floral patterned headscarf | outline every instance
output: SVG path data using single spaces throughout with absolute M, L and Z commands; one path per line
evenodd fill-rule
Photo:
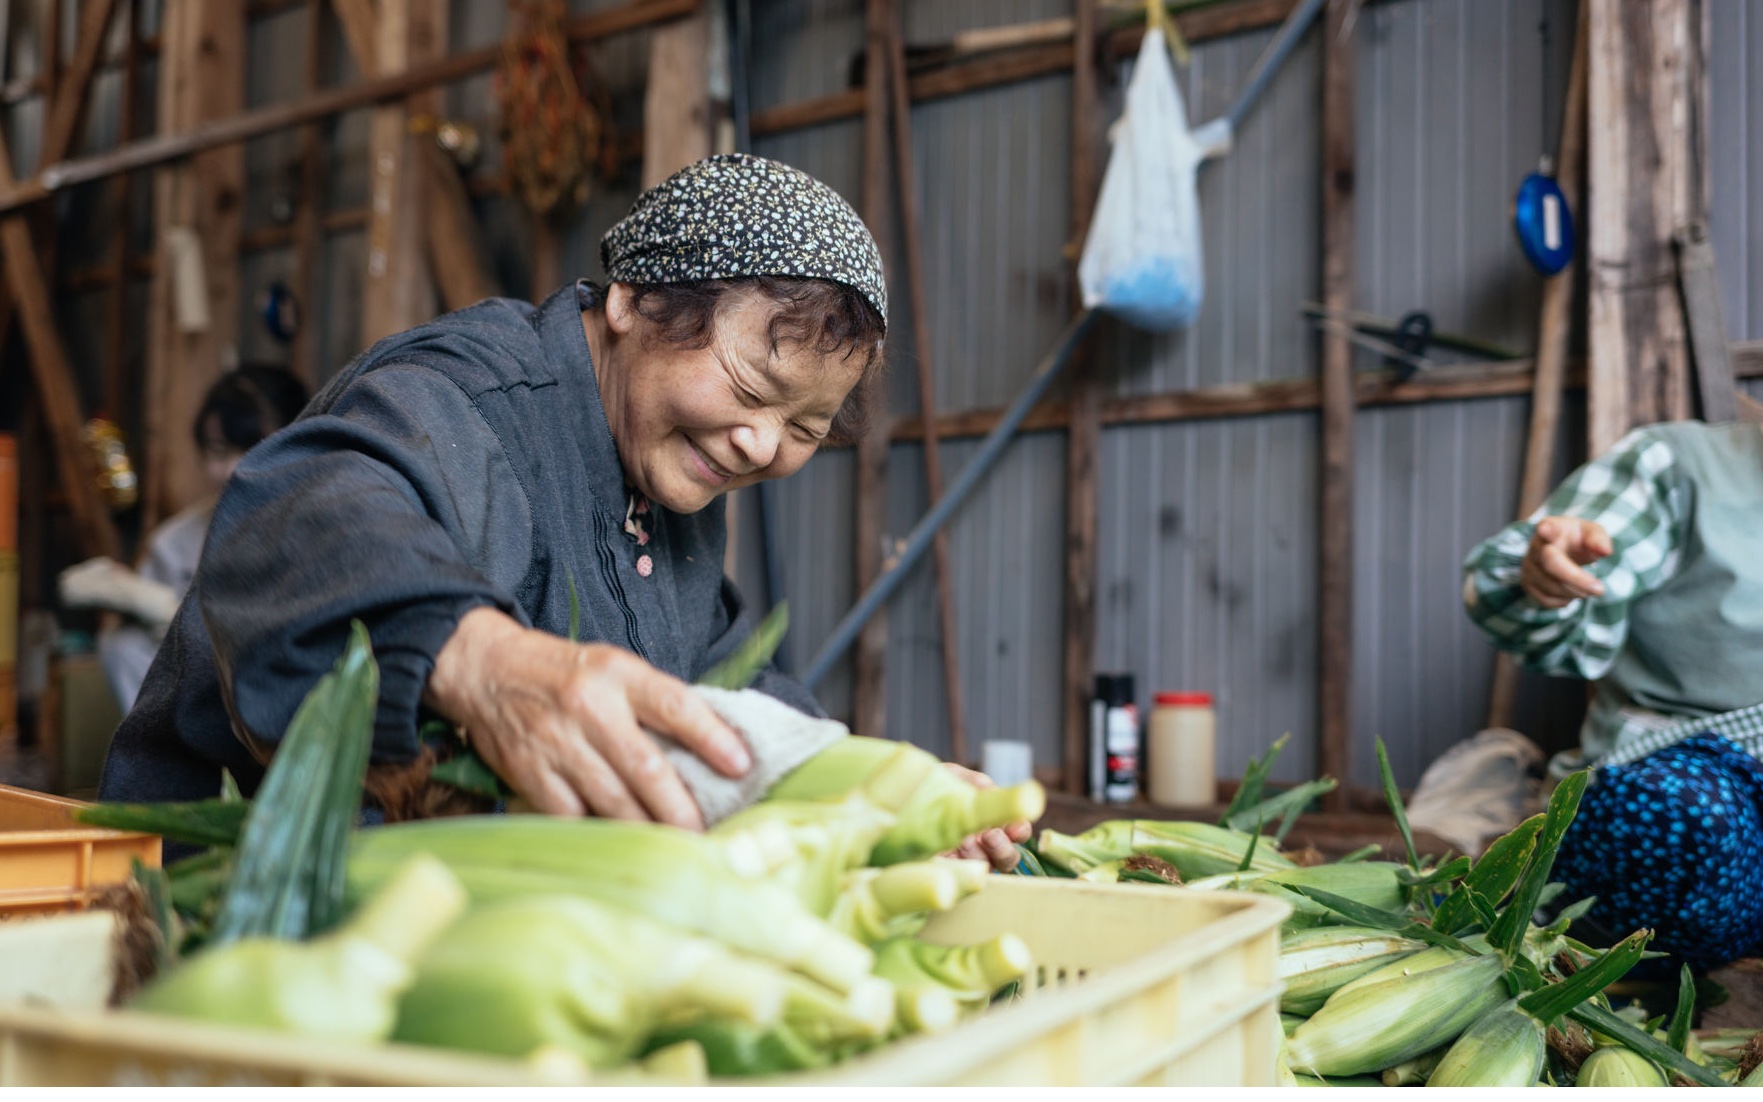
M 886 287 L 878 246 L 852 207 L 831 187 L 788 165 L 748 154 L 722 154 L 692 164 L 639 196 L 628 216 L 611 228 L 601 240 L 601 256 L 608 277 L 616 282 L 657 284 L 765 276 L 827 279 L 854 289 L 878 311 L 885 329 L 887 317 Z

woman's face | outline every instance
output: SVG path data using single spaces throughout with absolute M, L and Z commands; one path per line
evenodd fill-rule
M 721 493 L 795 473 L 818 450 L 843 402 L 862 376 L 862 356 L 827 355 L 786 340 L 773 351 L 767 329 L 776 307 L 755 291 L 731 296 L 721 304 L 710 345 L 698 350 L 661 341 L 651 324 L 632 309 L 629 288 L 615 282 L 608 291 L 604 317 L 615 343 L 595 365 L 607 416 L 627 480 L 652 501 L 678 513 L 696 513 Z
M 222 430 L 218 414 L 210 413 L 203 422 L 201 434 L 200 460 L 203 474 L 213 490 L 217 492 L 223 487 L 245 453 L 227 440 Z

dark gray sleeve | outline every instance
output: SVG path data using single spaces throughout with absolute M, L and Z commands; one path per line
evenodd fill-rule
M 465 393 L 437 372 L 398 365 L 367 372 L 339 393 L 328 411 L 301 419 L 248 453 L 217 505 L 196 581 L 229 712 L 253 737 L 275 741 L 305 695 L 341 655 L 352 619 L 367 626 L 382 680 L 373 751 L 379 761 L 412 757 L 420 698 L 435 657 L 465 611 L 493 605 L 527 623 L 514 595 L 528 568 L 533 537 L 530 506 L 498 439 Z
M 745 607 L 743 599 L 732 581 L 725 577 L 722 582 L 716 626 L 721 629 L 707 650 L 703 666 L 694 676 L 699 676 L 725 658 L 757 628 L 758 620 Z M 768 665 L 750 687 L 766 694 L 814 717 L 825 718 L 827 714 L 809 689 Z

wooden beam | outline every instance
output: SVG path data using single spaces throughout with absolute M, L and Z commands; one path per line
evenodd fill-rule
M 36 248 L 27 219 L 22 214 L 0 220 L 0 248 L 4 249 L 5 280 L 8 290 L 6 312 L 16 312 L 24 330 L 33 385 L 56 458 L 57 473 L 73 514 L 82 550 L 87 555 L 119 556 L 121 547 L 107 505 L 98 491 L 96 461 L 80 437 L 84 419 L 71 360 L 57 330 L 48 274 Z M 95 68 L 114 7 L 113 0 L 95 0 L 83 9 L 72 60 L 66 72 L 60 70 L 58 47 L 60 8 L 53 5 L 49 13 L 50 31 L 44 44 L 53 93 L 39 157 L 39 166 L 65 156 L 86 105 Z M 15 184 L 9 151 L 0 139 L 0 190 Z M 9 324 L 0 322 L 0 339 Z
M 409 99 L 375 107 L 369 125 L 370 204 L 359 346 L 364 347 L 392 333 L 402 332 L 435 316 L 436 299 L 423 244 L 431 228 L 427 213 L 429 160 L 417 150 L 417 143 L 431 140 L 409 132 L 412 111 L 432 118 L 440 115 L 440 91 L 431 88 L 413 93 Z M 444 56 L 445 0 L 376 0 L 377 18 L 367 11 L 367 0 L 333 0 L 360 68 L 370 78 L 401 73 Z M 371 50 L 355 42 L 356 34 L 372 30 Z M 369 17 L 370 26 L 361 28 L 363 14 Z
M 321 206 L 323 202 L 326 152 L 323 129 L 318 122 L 308 122 L 299 128 L 300 169 L 294 221 L 287 227 L 272 227 L 287 232 L 294 247 L 292 285 L 300 316 L 289 349 L 289 369 L 314 393 L 320 381 L 318 364 L 319 270 L 321 262 Z M 328 4 L 323 0 L 308 0 L 305 23 L 302 63 L 302 92 L 309 99 L 319 88 Z M 241 251 L 250 250 L 252 233 L 241 238 Z
M 116 417 L 132 403 L 131 393 L 135 373 L 129 370 L 128 356 L 131 310 L 131 224 L 133 181 L 129 175 L 121 175 L 109 181 L 110 208 L 116 212 L 116 226 L 110 246 L 108 269 L 112 282 L 106 316 L 104 365 L 105 407 Z M 125 143 L 137 137 L 140 21 L 141 0 L 129 0 L 125 26 L 126 33 L 119 100 L 118 140 Z
M 936 369 L 930 336 L 931 316 L 925 285 L 921 228 L 914 169 L 915 165 L 904 48 L 897 13 L 888 35 L 888 84 L 893 126 L 893 158 L 905 260 L 905 274 L 912 311 L 914 344 L 920 413 L 928 428 L 923 441 L 927 497 L 932 507 L 943 497 L 944 486 L 938 437 L 935 431 L 936 403 Z M 954 607 L 953 576 L 946 529 L 939 529 L 933 537 L 933 555 L 936 579 L 939 631 L 950 739 L 948 760 L 965 764 L 970 762 L 966 733 L 964 699 Z
M 1040 44 L 979 57 L 964 57 L 943 67 L 911 75 L 908 84 L 913 102 L 947 97 L 1073 70 L 1075 55 L 1070 41 Z M 1176 15 L 1173 21 L 1189 44 L 1281 24 L 1298 0 L 1238 0 Z M 754 113 L 749 127 L 755 136 L 764 136 L 858 117 L 864 110 L 864 90 L 855 88 Z M 1136 55 L 1143 29 L 1116 31 L 1107 38 L 1108 57 L 1118 59 Z
M 887 87 L 889 34 L 895 23 L 894 0 L 865 0 L 867 56 L 864 119 L 862 212 L 884 255 L 884 270 L 892 269 L 886 260 L 893 240 L 889 210 L 887 119 L 890 108 Z M 883 372 L 877 372 L 865 384 L 864 402 L 870 421 L 857 447 L 855 542 L 855 593 L 864 593 L 884 569 L 883 543 L 886 521 L 886 471 L 891 410 Z M 854 649 L 852 730 L 858 734 L 886 737 L 885 665 L 888 629 L 886 608 L 879 609 L 859 633 Z
M 85 0 L 81 7 L 78 35 L 74 54 L 65 72 L 57 83 L 61 85 L 51 103 L 43 140 L 43 151 L 38 163 L 45 165 L 61 159 L 71 149 L 73 137 L 83 114 L 92 77 L 96 69 L 115 6 L 115 0 Z M 71 88 L 75 94 L 66 94 Z
M 1096 617 L 1095 590 L 1098 561 L 1099 452 L 1101 392 L 1096 373 L 1097 360 L 1086 344 L 1075 353 L 1069 371 L 1066 500 L 1062 660 L 1062 774 L 1064 791 L 1084 795 L 1089 781 L 1089 704 L 1094 685 Z M 1099 187 L 1098 147 L 1104 133 L 1094 48 L 1100 28 L 1097 0 L 1074 0 L 1073 65 L 1070 126 L 1070 208 L 1068 213 L 1073 260 L 1081 254 Z
M 1104 427 L 1157 424 L 1313 411 L 1320 408 L 1320 385 L 1314 376 L 1110 398 L 1103 402 L 1100 421 Z M 1486 399 L 1531 394 L 1534 388 L 1534 361 L 1527 358 L 1502 363 L 1438 368 L 1397 384 L 1393 371 L 1356 371 L 1354 379 L 1356 406 L 1368 407 Z M 985 437 L 997 424 L 1003 411 L 999 407 L 941 414 L 936 421 L 941 440 Z M 1070 421 L 1067 403 L 1051 401 L 1036 406 L 1022 422 L 1021 432 L 1065 431 Z M 1763 341 L 1733 343 L 1730 348 L 1734 378 L 1763 378 Z M 897 418 L 891 438 L 894 443 L 918 442 L 925 432 L 921 417 Z M 1585 388 L 1584 362 L 1567 363 L 1564 384 L 1567 389 Z
M 374 104 L 401 98 L 493 68 L 502 56 L 499 43 L 456 54 L 392 75 L 326 91 L 294 103 L 273 105 L 248 112 L 239 112 L 186 131 L 168 132 L 95 155 L 52 165 L 31 180 L 18 183 L 0 193 L 0 213 L 40 201 L 58 190 L 118 173 L 165 164 L 207 150 L 236 143 Z M 572 42 L 589 41 L 653 25 L 695 12 L 702 0 L 634 0 L 624 6 L 574 18 L 567 25 L 565 35 Z
M 457 163 L 448 152 L 427 137 L 418 144 L 428 165 L 429 209 L 430 224 L 426 236 L 430 269 L 440 297 L 441 307 L 450 312 L 503 293 L 486 263 L 487 248 Z
M 1645 4 L 1590 4 L 1588 140 L 1589 452 L 1600 455 L 1634 426 L 1689 417 L 1690 405 L 1684 320 L 1677 292 L 1672 234 L 1691 217 L 1696 183 L 1690 159 L 1689 107 L 1694 35 L 1687 0 L 1653 0 Z
M 1572 325 L 1571 311 L 1576 269 L 1570 260 L 1567 266 L 1544 282 L 1539 319 L 1539 343 L 1523 469 L 1518 495 L 1517 517 L 1526 517 L 1540 505 L 1549 490 Z M 1579 6 L 1562 129 L 1555 161 L 1557 180 L 1572 214 L 1585 212 L 1582 187 L 1585 145 L 1588 52 L 1589 4 Z M 1509 652 L 1496 651 L 1487 727 L 1510 727 L 1515 712 L 1520 667 Z
M 1322 426 L 1320 463 L 1319 742 L 1316 772 L 1346 783 L 1351 781 L 1351 724 L 1353 577 L 1354 378 L 1351 343 L 1337 332 L 1320 334 L 1322 352 L 1320 393 Z M 1354 309 L 1355 290 L 1356 44 L 1353 36 L 1359 0 L 1328 0 L 1323 26 L 1322 101 L 1322 298 L 1327 309 L 1342 315 Z M 1342 811 L 1345 797 L 1338 788 L 1323 798 L 1325 809 Z
M 32 382 L 45 419 L 62 490 L 72 510 L 82 552 L 88 556 L 120 556 L 120 544 L 107 507 L 98 490 L 96 461 L 81 439 L 82 418 L 72 365 L 55 323 L 54 310 L 28 225 L 22 214 L 0 219 L 0 242 L 8 290 L 24 329 Z M 0 136 L 0 188 L 13 183 L 10 148 Z
M 187 163 L 162 171 L 155 187 L 155 241 L 160 258 L 149 297 L 142 519 L 146 531 L 206 493 L 190 427 L 207 388 L 225 371 L 237 348 L 240 296 L 237 268 L 243 209 L 244 167 L 242 146 L 207 147 Z M 186 132 L 212 119 L 235 116 L 244 103 L 244 15 L 236 0 L 185 0 L 165 8 L 158 116 L 162 132 Z
M 641 186 L 646 189 L 662 182 L 675 172 L 710 155 L 712 143 L 712 113 L 709 83 L 710 15 L 702 9 L 695 16 L 675 21 L 651 33 L 648 71 L 644 102 L 644 141 Z

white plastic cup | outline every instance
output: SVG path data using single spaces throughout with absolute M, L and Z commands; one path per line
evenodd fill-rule
M 1032 780 L 1032 747 L 1029 742 L 1017 740 L 986 740 L 982 749 L 982 771 L 1002 788 Z

